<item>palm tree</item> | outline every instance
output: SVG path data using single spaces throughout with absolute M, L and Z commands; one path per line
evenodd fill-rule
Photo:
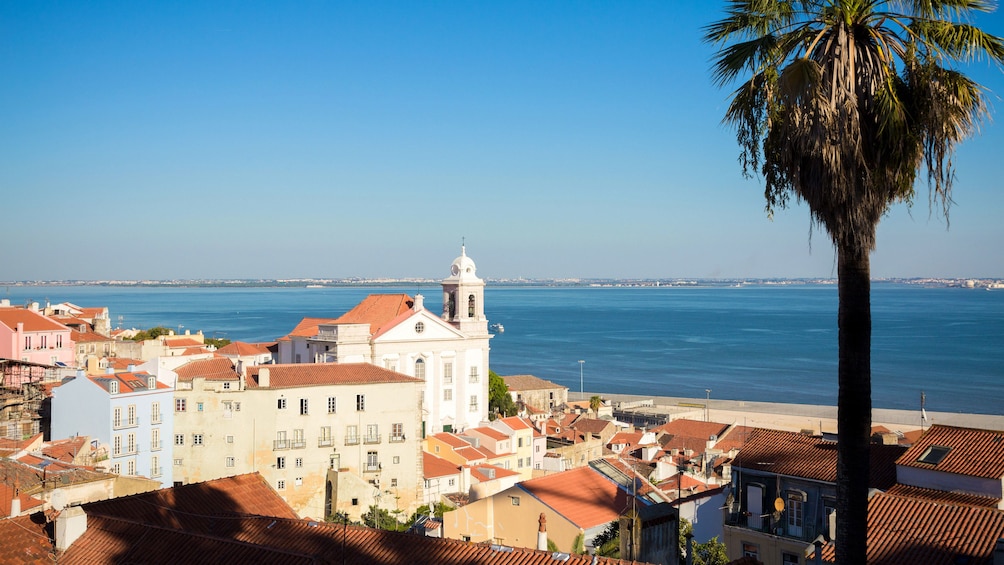
M 871 414 L 870 337 L 870 252 L 874 249 L 877 224 L 893 203 L 912 201 L 918 171 L 926 172 L 931 198 L 947 216 L 954 176 L 952 157 L 957 144 L 975 132 L 987 113 L 984 88 L 950 66 L 985 57 L 998 65 L 1004 61 L 1004 41 L 967 22 L 975 12 L 993 12 L 993 4 L 988 0 L 729 0 L 724 19 L 705 27 L 705 41 L 720 47 L 713 63 L 714 79 L 721 86 L 745 79 L 733 94 L 723 122 L 735 128 L 744 176 L 763 175 L 768 216 L 785 207 L 791 199 L 808 204 L 812 225 L 824 228 L 836 248 L 839 292 L 838 445 L 837 492 L 837 562 L 865 564 L 869 441 Z
M 598 418 L 598 411 L 601 406 L 603 402 L 601 396 L 595 395 L 590 398 L 589 403 L 590 410 L 594 411 L 594 417 Z

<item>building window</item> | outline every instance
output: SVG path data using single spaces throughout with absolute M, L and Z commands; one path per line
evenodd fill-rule
M 117 456 L 121 455 L 122 451 L 122 440 L 121 436 L 117 435 L 113 439 L 113 456 Z
M 932 445 L 925 450 L 917 462 L 928 464 L 936 466 L 947 456 L 951 448 L 949 447 Z
M 284 456 L 281 456 L 276 458 L 276 468 L 279 469 L 285 469 L 286 465 L 286 460 Z
M 230 390 L 231 386 L 231 384 L 229 381 L 223 383 L 223 387 L 221 387 L 225 390 Z
M 510 496 L 511 504 L 511 505 L 515 506 L 519 506 L 520 504 L 520 497 L 516 496 Z
M 44 350 L 47 346 L 47 336 L 43 335 L 41 336 L 40 337 L 40 348 Z
M 475 295 L 471 294 L 468 300 L 468 317 L 471 318 L 475 317 Z
M 120 407 L 115 407 L 113 410 L 113 428 L 117 429 L 122 427 L 122 412 Z
M 294 466 L 297 468 L 302 468 L 303 466 L 303 458 L 301 457 L 296 457 L 294 461 Z
M 357 411 L 365 411 L 365 395 L 361 395 L 356 395 L 356 406 Z
M 173 464 L 176 466 L 182 466 L 183 462 L 183 459 L 181 458 L 176 458 L 173 460 Z
M 227 435 L 226 438 L 226 443 L 231 444 L 235 443 L 234 442 L 234 436 L 232 435 Z
M 415 362 L 415 377 L 424 381 L 426 377 L 426 365 L 424 359 L 419 358 Z
M 392 478 L 391 481 L 391 487 L 396 487 L 398 486 L 398 482 L 397 478 Z
M 230 468 L 235 467 L 235 458 L 233 457 L 226 457 L 226 467 Z
M 453 390 L 448 388 L 444 389 L 444 393 L 443 400 L 446 401 L 452 401 L 453 399 Z
M 476 395 L 471 395 L 470 400 L 469 412 L 478 412 L 478 396 Z
M 160 437 L 160 432 L 159 428 L 153 428 L 151 431 L 151 450 L 160 450 L 162 447 Z
M 367 424 L 366 429 L 366 434 L 364 438 L 364 442 L 368 444 L 379 443 L 380 439 L 379 429 L 377 424 Z
M 277 490 L 284 490 L 285 488 L 285 480 L 278 480 L 277 483 Z
M 162 471 L 159 465 L 159 456 L 151 456 L 151 477 L 158 477 L 162 475 Z
M 742 542 L 742 555 L 745 557 L 752 557 L 759 560 L 759 548 L 758 544 L 751 543 L 747 542 Z
M 355 445 L 359 443 L 358 429 L 358 425 L 349 425 L 346 427 L 345 444 L 348 445 Z
M 31 336 L 25 336 L 25 344 L 24 348 L 27 350 L 31 350 Z
M 805 495 L 799 492 L 790 492 L 787 496 L 787 501 L 786 518 L 788 534 L 794 536 L 802 536 L 803 514 Z
M 378 460 L 378 451 L 368 451 L 366 461 L 366 471 L 376 471 L 380 469 L 380 466 Z
M 134 433 L 127 434 L 127 453 L 133 454 L 137 452 L 136 438 Z M 133 472 L 129 474 L 134 474 Z
M 415 324 L 415 332 L 419 334 L 421 334 L 424 330 L 424 324 L 421 320 Z
M 175 398 L 175 408 L 176 412 L 185 412 L 187 409 L 187 402 L 185 398 Z
M 296 477 L 295 480 L 295 486 L 302 486 L 303 479 L 301 478 L 303 477 Z
M 328 397 L 327 401 L 328 413 L 332 414 L 336 413 L 337 404 L 336 397 Z
M 117 463 L 113 465 L 112 464 L 111 471 L 113 474 L 121 474 L 121 464 Z
M 236 411 L 240 411 L 241 409 L 241 402 L 237 401 L 235 401 L 234 404 L 234 410 Z
M 151 404 L 151 423 L 156 424 L 161 423 L 161 415 L 160 406 L 159 402 L 155 402 Z
M 309 411 L 308 406 L 308 399 L 304 398 L 301 398 L 299 403 L 300 407 L 300 415 L 308 415 Z
M 109 393 L 112 394 L 118 394 L 119 392 L 119 383 L 116 381 L 113 381 L 109 382 Z
M 452 487 L 455 486 L 455 480 L 454 478 L 450 478 L 448 481 L 448 486 Z
M 286 399 L 284 398 L 279 398 L 277 401 L 277 409 L 281 410 L 286 408 Z
M 136 465 L 135 460 L 130 460 L 128 461 L 127 462 L 127 475 L 135 475 L 136 473 Z
M 403 423 L 393 423 L 392 426 L 391 436 L 390 440 L 399 442 L 405 440 L 403 428 Z
M 470 369 L 470 382 L 473 383 L 478 383 L 479 381 L 478 367 L 474 366 L 473 365 Z
M 184 434 L 175 434 L 174 445 L 178 446 L 182 446 L 185 444 L 184 439 Z
M 320 434 L 318 442 L 318 447 L 327 447 L 332 445 L 331 426 L 325 426 L 320 428 Z
M 200 446 L 204 445 L 203 438 L 203 434 L 199 433 L 200 434 L 193 434 L 192 438 L 192 442 L 193 446 Z
M 63 338 L 62 334 L 57 334 L 56 337 L 56 346 L 57 348 L 61 348 L 63 347 L 62 338 Z
M 204 410 L 204 403 L 202 402 L 198 402 L 197 405 L 197 411 L 199 412 L 203 412 Z
M 300 449 L 305 448 L 306 445 L 304 437 L 304 433 L 303 429 L 293 429 L 293 440 L 292 449 Z
M 393 464 L 399 464 L 400 462 L 400 456 L 394 456 L 392 459 Z
M 799 565 L 799 559 L 798 555 L 790 553 L 784 552 L 782 555 L 782 565 Z
M 129 405 L 127 408 L 127 426 L 138 426 L 137 414 L 137 410 L 136 405 Z

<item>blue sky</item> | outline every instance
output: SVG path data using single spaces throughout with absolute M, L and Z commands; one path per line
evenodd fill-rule
M 808 210 L 798 205 L 767 219 L 760 181 L 742 179 L 734 135 L 720 124 L 729 90 L 714 87 L 708 70 L 713 47 L 700 43 L 701 28 L 721 16 L 717 2 L 239 2 L 5 2 L 0 7 L 0 180 L 4 211 L 0 280 L 336 277 L 445 277 L 463 238 L 483 277 L 836 277 L 834 255 L 827 236 L 810 228 Z M 991 90 L 998 119 L 959 149 L 951 227 L 927 206 L 926 184 L 913 207 L 898 206 L 881 222 L 872 276 L 1004 277 L 1004 155 L 1003 72 L 982 62 L 967 71 Z M 1004 15 L 997 13 L 978 22 L 990 32 L 1004 35 Z

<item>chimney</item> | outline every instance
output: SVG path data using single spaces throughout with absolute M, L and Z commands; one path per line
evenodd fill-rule
M 413 310 L 417 312 L 424 309 L 424 296 L 420 294 L 416 294 L 414 299 L 414 303 Z
M 106 368 L 105 373 L 106 374 L 114 374 L 115 372 L 114 367 L 110 366 Z
M 135 371 L 135 365 L 133 364 L 128 364 L 127 367 L 127 372 L 132 373 Z
M 11 499 L 10 510 L 9 516 L 16 517 L 20 515 L 21 511 L 21 504 L 20 497 L 18 493 L 17 489 L 14 489 L 14 494 Z
M 538 519 L 539 525 L 537 537 L 537 550 L 547 550 L 546 516 L 542 511 Z
M 258 376 L 258 386 L 264 388 L 270 387 L 270 372 L 268 368 L 260 368 Z
M 10 300 L 7 298 L 3 298 L 5 299 L 0 299 L 0 307 L 9 307 L 10 305 Z
M 55 542 L 56 550 L 60 552 L 64 551 L 86 531 L 87 525 L 87 519 L 83 509 L 77 505 L 63 509 L 56 519 L 55 528 Z
M 37 302 L 32 302 L 30 306 L 30 310 L 33 312 L 38 312 L 39 310 L 39 303 Z

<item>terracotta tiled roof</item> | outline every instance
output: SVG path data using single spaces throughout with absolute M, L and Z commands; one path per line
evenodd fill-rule
M 0 308 L 0 323 L 15 331 L 18 323 L 24 323 L 23 327 L 24 331 L 36 332 L 41 331 L 67 331 L 70 329 L 45 316 L 33 311 L 21 308 Z
M 493 428 L 486 426 L 480 426 L 482 427 L 471 428 L 465 433 L 473 431 L 493 439 L 497 441 L 501 441 L 508 440 L 509 436 Z
M 163 336 L 164 344 L 168 347 L 174 348 L 185 347 L 201 347 L 205 344 L 197 340 L 186 336 Z
M 304 317 L 297 325 L 283 340 L 286 340 L 290 337 L 315 337 L 318 333 L 318 326 L 322 324 L 331 324 L 335 322 L 334 318 Z
M 121 357 L 113 357 L 108 359 L 109 366 L 110 366 L 117 370 L 127 370 L 129 365 L 138 366 L 145 362 L 140 359 L 133 359 Z
M 611 421 L 591 418 L 580 418 L 573 423 L 571 427 L 580 432 L 595 434 L 600 434 L 613 425 Z
M 74 330 L 70 330 L 70 339 L 75 343 L 102 342 L 109 341 L 113 341 L 113 339 L 93 332 L 81 332 Z
M 724 438 L 720 438 L 718 442 L 714 447 L 723 452 L 728 452 L 734 449 L 742 449 L 745 445 L 749 436 L 755 428 L 746 426 L 734 426 L 726 433 Z
M 507 548 L 503 551 L 488 545 L 338 524 L 258 516 L 240 517 L 214 521 L 209 529 L 184 531 L 131 523 L 122 519 L 88 515 L 88 530 L 59 560 L 64 564 L 141 563 L 159 562 L 182 563 L 253 563 L 374 565 L 413 565 L 417 563 L 444 565 L 552 565 L 556 564 L 551 552 L 519 548 Z M 595 562 L 590 555 L 570 555 L 563 565 L 610 565 L 629 562 L 599 557 Z
M 959 492 L 947 492 L 942 490 L 897 484 L 889 488 L 886 492 L 891 495 L 918 498 L 940 503 L 997 508 L 1002 499 Z
M 454 434 L 449 432 L 441 432 L 430 436 L 448 445 L 453 448 L 458 448 L 471 447 L 468 442 Z
M 189 362 L 177 368 L 176 371 L 179 381 L 190 381 L 196 377 L 201 377 L 211 381 L 230 381 L 239 380 L 239 375 L 235 370 L 232 361 L 225 357 L 213 357 L 215 358 L 197 360 Z
M 381 328 L 401 315 L 410 312 L 414 304 L 414 300 L 406 294 L 373 294 L 368 296 L 355 307 L 335 320 L 334 324 L 370 324 L 370 335 L 375 335 L 379 333 Z
M 471 467 L 471 473 L 472 477 L 480 482 L 484 482 L 503 478 L 519 476 L 518 472 L 506 469 L 499 466 L 487 464 L 479 464 Z M 494 478 L 488 475 L 493 472 Z
M 106 307 L 80 307 L 81 312 L 80 317 L 92 319 L 96 318 L 106 313 L 107 309 Z
M 631 496 L 614 482 L 587 466 L 522 482 L 517 486 L 526 491 L 579 527 L 586 529 L 606 524 L 618 518 L 631 504 Z
M 249 389 L 258 387 L 260 370 L 268 369 L 270 377 L 270 388 L 285 388 L 305 386 L 355 384 L 394 383 L 420 383 L 424 381 L 366 363 L 310 364 L 279 364 L 249 367 L 247 371 L 248 376 L 247 385 Z
M 696 438 L 704 442 L 708 441 L 712 435 L 718 437 L 723 435 L 730 425 L 725 424 L 684 419 L 677 419 L 649 430 L 657 434 L 666 433 L 678 437 Z
M 113 479 L 114 475 L 97 472 L 87 467 L 73 465 L 50 459 L 44 459 L 31 455 L 15 460 L 6 458 L 0 459 L 0 474 L 8 484 L 18 484 L 22 493 L 35 494 L 43 489 L 43 475 L 50 481 L 58 480 L 62 484 L 80 484 L 104 480 Z M 38 464 L 45 460 L 50 463 L 45 469 L 44 475 Z
M 16 491 L 13 487 L 6 484 L 0 483 L 0 518 L 6 517 L 10 516 L 11 505 L 15 496 Z M 20 507 L 19 515 L 26 512 L 43 505 L 43 501 L 30 495 L 18 492 L 17 497 Z
M 30 516 L 23 516 L 0 520 L 0 563 L 11 564 L 50 564 L 56 562 L 52 545 L 47 534 L 45 520 Z
M 149 374 L 145 372 L 117 372 L 113 374 L 104 374 L 97 376 L 86 376 L 87 379 L 107 392 L 109 386 L 108 381 L 117 381 L 119 384 L 119 390 L 118 394 L 127 394 L 136 391 L 144 391 L 149 390 L 147 387 Z M 161 390 L 171 389 L 171 387 L 165 384 L 155 380 L 156 389 Z
M 509 417 L 501 418 L 501 421 L 514 430 L 525 429 L 535 429 L 532 424 L 528 421 L 522 418 L 514 416 Z
M 425 479 L 430 479 L 460 474 L 460 470 L 459 466 L 429 453 L 423 451 L 423 471 Z
M 837 443 L 823 440 L 819 437 L 798 433 L 756 428 L 750 435 L 745 447 L 741 450 L 733 463 L 733 469 L 740 468 L 772 474 L 785 475 L 835 483 L 836 477 Z M 901 446 L 871 444 L 871 466 L 870 487 L 885 489 L 896 482 L 894 461 L 905 451 Z
M 612 436 L 608 443 L 610 445 L 625 444 L 627 449 L 639 444 L 644 432 L 618 432 Z
M 472 446 L 471 446 L 454 449 L 455 453 L 466 460 L 469 463 L 486 460 L 490 458 L 485 452 Z
M 902 455 L 896 464 L 904 466 L 970 476 L 997 479 L 1004 477 L 1004 432 L 996 431 L 938 425 L 934 425 Z M 949 451 L 940 462 L 934 465 L 918 461 L 931 446 L 948 447 Z
M 72 463 L 77 454 L 88 444 L 89 440 L 88 436 L 78 436 L 72 438 L 53 441 L 42 448 L 41 452 L 47 457 L 67 463 Z
M 998 539 L 1004 536 L 1004 512 L 994 509 L 941 503 L 880 493 L 873 496 L 868 503 L 867 546 L 867 560 L 870 565 L 955 565 L 962 562 L 971 565 L 990 565 L 993 561 L 992 553 Z M 833 544 L 823 547 L 823 561 L 833 562 L 835 558 Z
M 255 344 L 237 341 L 234 341 L 217 350 L 217 353 L 230 356 L 255 356 L 270 353 L 266 346 L 259 344 Z
M 568 388 L 532 375 L 511 375 L 501 377 L 510 391 L 538 390 L 545 389 L 566 389 Z

